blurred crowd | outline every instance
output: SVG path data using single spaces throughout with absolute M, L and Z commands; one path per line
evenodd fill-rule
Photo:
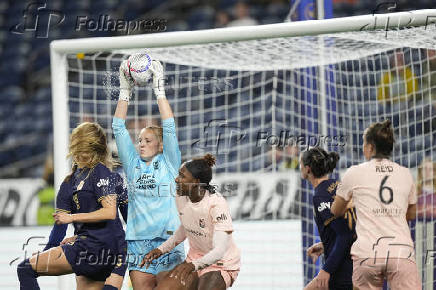
M 276 23 L 295 20 L 295 13 L 289 16 L 291 7 L 289 1 L 279 0 L 268 1 L 264 0 L 244 1 L 234 0 L 196 1 L 154 0 L 150 1 L 134 0 L 121 1 L 115 0 L 80 0 L 76 1 L 58 0 L 48 0 L 45 8 L 38 7 L 39 3 L 32 1 L 16 1 L 8 0 L 0 3 L 0 45 L 0 58 L 2 65 L 0 69 L 0 150 L 0 178 L 21 177 L 39 177 L 43 175 L 46 156 L 52 149 L 52 120 L 49 45 L 50 41 L 63 38 L 93 37 L 123 35 L 121 31 L 85 31 L 76 29 L 77 16 L 89 16 L 108 15 L 115 19 L 165 19 L 166 31 L 207 29 L 234 26 Z M 400 100 L 407 100 L 422 84 L 416 82 L 415 77 L 408 65 L 402 66 L 403 58 L 398 56 L 392 58 L 392 67 L 404 67 L 404 71 L 393 69 L 398 75 L 387 72 L 382 77 L 377 97 L 380 101 L 392 99 L 392 95 L 401 94 Z M 333 0 L 333 17 L 369 14 L 377 7 L 377 3 L 367 0 Z M 40 31 L 26 25 L 35 21 L 39 13 L 52 11 L 65 16 L 64 22 L 60 25 L 53 25 L 49 31 Z M 412 3 L 408 1 L 397 1 L 397 10 L 411 10 L 431 7 L 431 0 L 417 0 Z M 422 74 L 427 70 L 432 75 L 428 79 L 431 83 L 425 86 L 434 87 L 435 52 L 429 50 L 428 55 L 430 60 L 428 67 L 423 67 Z M 279 152 L 277 159 L 284 160 L 285 153 Z M 144 33 L 142 30 L 134 33 Z M 402 81 L 405 85 L 398 85 Z

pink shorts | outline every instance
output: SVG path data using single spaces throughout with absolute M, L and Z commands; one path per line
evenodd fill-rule
M 416 263 L 413 260 L 397 258 L 389 258 L 388 262 L 383 258 L 373 259 L 372 257 L 367 259 L 357 259 L 353 260 L 353 274 L 352 276 L 353 286 L 359 289 L 372 290 L 376 290 L 383 289 L 383 285 L 384 279 L 387 279 L 390 289 L 395 290 L 400 289 L 415 290 L 422 289 L 421 282 Z
M 239 270 L 224 270 L 221 268 L 212 265 L 210 266 L 205 268 L 201 270 L 197 271 L 199 277 L 209 272 L 220 271 L 221 275 L 225 281 L 226 287 L 227 288 L 231 287 L 236 279 L 239 273 Z
M 221 275 L 225 281 L 226 287 L 227 288 L 231 287 L 236 279 L 238 275 L 240 270 L 225 270 L 215 265 L 211 265 L 201 270 L 197 271 L 199 277 L 209 272 L 220 271 Z M 187 262 L 192 262 L 192 261 L 188 256 L 186 259 Z

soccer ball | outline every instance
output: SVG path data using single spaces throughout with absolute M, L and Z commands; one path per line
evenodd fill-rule
M 128 58 L 127 65 L 129 69 L 129 73 L 136 85 L 142 86 L 146 85 L 148 81 L 152 78 L 152 72 L 150 68 L 152 64 L 152 58 L 146 53 L 138 53 L 132 55 Z

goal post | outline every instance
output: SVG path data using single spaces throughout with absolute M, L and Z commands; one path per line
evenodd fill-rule
M 247 253 L 243 258 L 244 268 L 234 289 L 300 289 L 317 269 L 302 252 L 316 238 L 312 209 L 312 189 L 300 179 L 298 171 L 298 152 L 315 143 L 340 154 L 341 160 L 334 174 L 338 176 L 348 167 L 363 161 L 361 142 L 362 131 L 372 122 L 387 118 L 392 120 L 397 138 L 393 160 L 412 169 L 414 175 L 425 158 L 436 158 L 436 125 L 431 124 L 436 112 L 434 96 L 436 85 L 432 83 L 432 67 L 436 61 L 436 54 L 430 52 L 436 48 L 436 9 L 253 26 L 128 36 L 59 40 L 51 42 L 51 66 L 54 140 L 55 188 L 59 187 L 70 166 L 66 159 L 69 134 L 78 123 L 89 119 L 100 123 L 112 141 L 111 121 L 117 101 L 118 65 L 130 54 L 146 48 L 152 57 L 161 61 L 165 68 L 167 96 L 175 114 L 178 139 L 184 160 L 208 151 L 215 153 L 218 160 L 213 180 L 227 196 L 233 216 L 242 234 L 237 237 Z M 140 125 L 160 119 L 151 87 L 135 88 L 127 119 L 128 127 L 133 137 Z M 417 259 L 424 282 L 432 284 L 436 276 L 423 262 L 425 253 L 432 245 L 424 243 L 424 230 L 434 222 L 432 218 L 413 227 L 417 245 Z M 263 265 L 259 262 L 268 244 L 273 245 L 273 253 Z M 402 84 L 397 77 L 406 71 L 410 77 Z M 266 234 L 250 236 L 256 228 Z M 260 279 L 262 268 L 269 279 Z M 283 233 L 288 229 L 293 233 Z
M 319 20 L 312 20 L 297 22 L 241 27 L 235 27 L 207 30 L 160 33 L 145 35 L 74 39 L 52 41 L 50 45 L 51 72 L 52 84 L 53 127 L 54 131 L 53 137 L 57 144 L 54 149 L 55 171 L 55 185 L 58 189 L 62 180 L 70 168 L 64 160 L 67 153 L 68 136 L 67 123 L 68 114 L 67 105 L 67 72 L 66 55 L 74 53 L 89 53 L 103 51 L 110 51 L 160 47 L 171 47 L 194 44 L 201 44 L 274 38 L 318 35 L 332 33 L 360 31 L 401 29 L 406 27 L 427 26 L 436 23 L 436 9 L 414 11 L 385 14 L 378 14 Z

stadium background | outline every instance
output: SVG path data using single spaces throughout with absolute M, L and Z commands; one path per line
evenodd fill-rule
M 244 24 L 266 24 L 282 22 L 289 18 L 290 3 L 286 1 L 250 1 L 240 2 L 231 0 L 220 1 L 66 1 L 28 2 L 0 1 L 0 24 L 1 60 L 0 77 L 0 217 L 1 235 L 7 238 L 1 243 L 8 246 L 0 248 L 1 277 L 8 278 L 0 281 L 3 290 L 17 279 L 10 276 L 10 269 L 6 269 L 16 256 L 11 255 L 11 250 L 22 256 L 30 249 L 24 246 L 30 236 L 47 236 L 48 228 L 30 227 L 25 229 L 21 226 L 48 225 L 52 223 L 49 216 L 53 208 L 54 196 L 52 170 L 53 166 L 52 153 L 53 148 L 49 45 L 50 41 L 57 39 L 125 35 L 124 31 L 101 31 L 83 28 L 77 32 L 77 16 L 99 19 L 103 15 L 108 15 L 113 19 L 131 20 L 142 19 L 156 19 L 144 31 L 138 30 L 132 34 L 168 31 L 195 30 Z M 282 180 L 297 180 L 295 152 L 284 152 L 283 156 L 276 156 L 279 160 L 277 168 L 270 162 L 257 163 L 258 169 L 282 172 L 272 174 L 269 184 L 258 185 L 275 189 L 271 195 L 287 196 L 283 206 L 267 211 L 271 201 L 261 205 L 253 205 L 258 197 L 247 202 L 235 203 L 234 214 L 236 220 L 259 220 L 296 218 L 300 213 L 292 207 L 292 200 L 297 193 L 292 191 L 292 184 L 284 186 Z M 333 1 L 332 17 L 371 14 L 381 2 L 350 0 L 346 1 Z M 405 11 L 435 7 L 431 0 L 416 1 L 397 1 L 396 11 Z M 315 11 L 296 9 L 290 17 L 292 21 L 315 17 Z M 280 242 L 301 242 L 285 236 Z M 242 164 L 238 171 L 249 171 L 257 168 L 245 168 Z M 268 200 L 268 189 L 259 192 Z M 430 109 L 422 118 L 432 118 Z M 425 139 L 421 147 L 428 148 L 429 143 Z M 232 172 L 232 168 L 220 168 L 225 172 Z M 190 136 L 181 134 L 182 142 Z M 356 162 L 345 158 L 347 165 Z M 250 181 L 238 186 L 250 186 Z M 64 17 L 63 21 L 56 25 L 56 21 Z M 415 158 L 415 166 L 421 161 Z M 242 116 L 248 112 L 238 111 Z M 130 129 L 137 130 L 133 123 Z

